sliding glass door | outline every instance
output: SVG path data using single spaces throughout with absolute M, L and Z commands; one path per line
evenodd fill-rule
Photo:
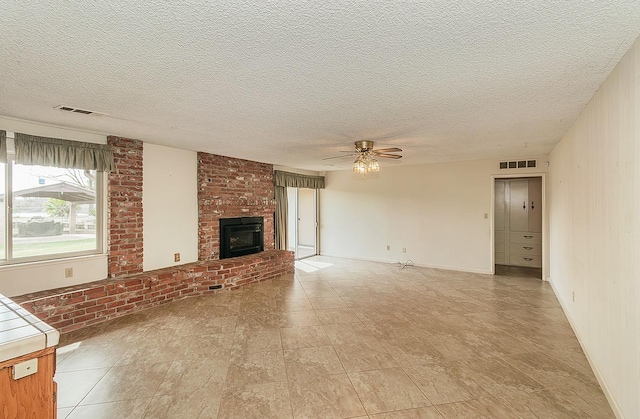
M 317 190 L 305 188 L 292 188 L 287 188 L 288 206 L 288 226 L 287 249 L 295 252 L 295 258 L 300 259 L 316 255 L 317 253 Z

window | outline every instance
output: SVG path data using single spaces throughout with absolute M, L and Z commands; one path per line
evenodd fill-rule
M 0 264 L 8 264 L 32 261 L 57 259 L 66 257 L 101 253 L 103 233 L 103 203 L 104 171 L 78 168 L 56 167 L 34 164 L 18 164 L 10 150 L 7 163 L 0 163 Z

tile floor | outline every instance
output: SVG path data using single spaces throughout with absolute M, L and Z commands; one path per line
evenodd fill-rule
M 549 284 L 527 277 L 482 275 L 341 259 L 317 257 L 298 262 L 296 274 L 252 286 L 239 291 L 183 300 L 62 336 L 55 379 L 59 384 L 59 418 L 422 418 L 461 418 L 482 417 L 515 418 L 614 417 Z

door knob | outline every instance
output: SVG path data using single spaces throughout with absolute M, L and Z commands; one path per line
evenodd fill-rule
M 523 201 L 523 209 L 526 209 L 526 201 Z
M 534 203 L 532 200 L 531 207 L 532 211 L 535 207 L 534 208 Z

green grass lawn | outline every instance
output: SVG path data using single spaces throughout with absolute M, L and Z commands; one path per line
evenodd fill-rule
M 65 240 L 51 242 L 21 243 L 16 239 L 14 239 L 13 252 L 13 258 L 19 258 L 61 253 L 84 251 L 95 249 L 96 239 L 94 238 L 85 238 L 87 239 Z M 0 245 L 0 254 L 4 254 L 4 245 Z

